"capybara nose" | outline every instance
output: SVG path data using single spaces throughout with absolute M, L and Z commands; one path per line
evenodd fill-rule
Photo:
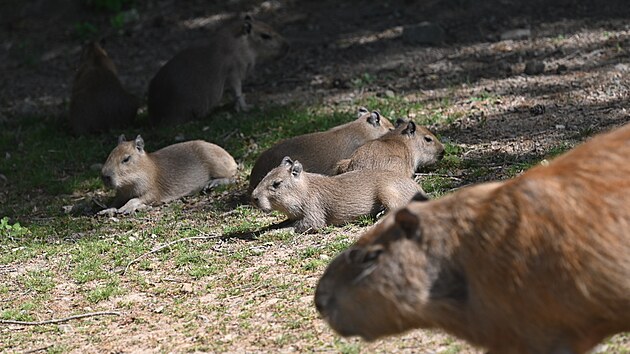
M 111 187 L 112 185 L 112 177 L 109 175 L 103 174 L 102 173 L 101 178 L 103 182 L 106 187 Z
M 328 294 L 321 291 L 317 290 L 315 296 L 315 305 L 317 310 L 321 315 L 325 315 L 329 307 L 332 300 L 332 299 Z

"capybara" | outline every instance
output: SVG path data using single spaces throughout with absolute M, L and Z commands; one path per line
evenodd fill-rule
M 121 134 L 117 145 L 109 155 L 102 169 L 101 177 L 106 187 L 117 190 L 113 207 L 101 212 L 106 213 L 116 212 L 127 214 L 150 205 L 168 202 L 197 192 L 207 187 L 231 182 L 237 171 L 237 165 L 232 156 L 219 146 L 205 141 L 199 140 L 177 143 L 163 148 L 152 153 L 147 153 L 144 149 L 144 141 L 139 134 L 135 140 L 125 141 L 125 137 Z
M 610 133 L 600 135 L 551 162 L 548 166 L 540 165 L 511 180 L 482 184 L 462 189 L 439 199 L 425 202 L 413 202 L 387 216 L 365 234 L 351 247 L 333 260 L 320 280 L 315 295 L 315 306 L 332 327 L 343 336 L 357 335 L 370 340 L 416 328 L 439 328 L 495 353 L 585 353 L 606 337 L 630 328 L 630 124 Z
M 122 128 L 130 125 L 135 117 L 139 106 L 138 98 L 126 91 L 117 76 L 117 70 L 113 62 L 98 42 L 91 42 L 84 47 L 81 56 L 80 65 L 73 82 L 69 115 L 69 123 L 74 133 L 79 135 L 106 131 L 113 128 Z
M 315 231 L 327 225 L 340 225 L 354 220 L 363 215 L 375 215 L 384 209 L 391 210 L 404 205 L 417 193 L 424 193 L 421 188 L 412 178 L 385 171 L 367 170 L 355 171 L 335 176 L 327 176 L 303 171 L 303 165 L 298 161 L 285 156 L 280 165 L 268 173 L 252 193 L 252 202 L 265 212 L 276 210 L 287 215 L 289 219 L 295 221 L 294 225 L 297 232 Z
M 253 190 L 269 171 L 276 167 L 284 156 L 290 156 L 303 164 L 305 171 L 329 175 L 334 175 L 336 171 L 336 163 L 351 156 L 356 149 L 368 141 L 375 139 L 385 134 L 394 128 L 391 122 L 377 111 L 370 112 L 361 106 L 358 112 L 358 119 L 322 132 L 316 132 L 297 136 L 283 140 L 263 152 L 256 161 L 252 169 L 250 177 L 249 192 Z
M 415 171 L 422 167 L 430 166 L 444 157 L 444 146 L 430 131 L 423 127 L 419 127 L 412 121 L 407 122 L 400 122 L 396 129 L 374 140 L 368 142 L 356 149 L 349 159 L 340 160 L 337 164 L 337 173 L 344 173 L 350 171 L 362 169 L 372 169 L 394 171 L 410 177 L 414 176 Z
M 151 122 L 155 124 L 174 124 L 204 117 L 219 104 L 226 88 L 232 89 L 235 97 L 235 108 L 240 111 L 249 109 L 242 92 L 242 81 L 252 73 L 256 63 L 261 60 L 277 58 L 285 54 L 288 49 L 287 41 L 267 24 L 254 20 L 249 15 L 242 19 L 228 21 L 211 37 L 206 45 L 187 48 L 178 53 L 162 67 L 150 82 L 148 94 L 148 111 Z

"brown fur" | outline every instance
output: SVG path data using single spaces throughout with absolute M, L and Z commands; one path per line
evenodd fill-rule
M 377 139 L 368 142 L 357 149 L 348 160 L 340 160 L 337 166 L 337 173 L 344 173 L 350 171 L 364 169 L 370 169 L 392 171 L 400 173 L 406 176 L 413 176 L 417 169 L 434 164 L 444 156 L 444 147 L 434 135 L 424 127 L 417 127 L 415 123 L 411 121 L 402 123 L 394 130 Z
M 439 327 L 476 345 L 489 349 L 494 353 L 584 353 L 609 335 L 630 330 L 630 166 L 630 125 L 610 133 L 599 136 L 555 160 L 548 166 L 539 166 L 514 179 L 505 182 L 476 185 L 431 202 L 414 202 L 384 219 L 332 262 L 320 280 L 315 297 L 317 308 L 336 331 L 343 335 L 359 335 L 369 340 L 415 328 Z
M 356 171 L 332 177 L 313 173 L 303 172 L 303 166 L 297 161 L 292 161 L 289 157 L 285 157 L 280 165 L 268 173 L 252 194 L 252 199 L 258 207 L 267 212 L 274 210 L 282 212 L 295 222 L 296 231 L 301 232 L 318 229 L 328 225 L 340 225 L 354 220 L 362 215 L 375 215 L 384 208 L 390 210 L 405 205 L 416 193 L 424 191 L 411 178 L 384 171 Z
M 351 156 L 356 149 L 368 141 L 378 138 L 394 128 L 390 121 L 376 111 L 370 112 L 361 106 L 357 120 L 338 126 L 326 131 L 306 134 L 284 140 L 263 152 L 257 160 L 252 169 L 249 188 L 250 192 L 255 188 L 268 172 L 277 166 L 284 156 L 289 156 L 302 162 L 306 171 L 308 172 L 332 175 L 336 173 L 336 163 Z
M 251 74 L 257 61 L 279 57 L 288 51 L 287 41 L 266 24 L 246 17 L 246 19 L 229 22 L 213 35 L 206 46 L 188 48 L 178 53 L 161 68 L 150 83 L 148 95 L 148 110 L 150 119 L 154 123 L 174 124 L 204 117 L 219 104 L 226 87 L 233 91 L 236 99 L 235 108 L 240 111 L 249 109 L 242 93 L 242 81 Z
M 184 142 L 171 145 L 152 153 L 146 153 L 144 149 L 144 142 L 139 135 L 134 141 L 125 141 L 124 136 L 120 135 L 118 146 L 110 154 L 102 169 L 102 178 L 105 185 L 116 190 L 116 198 L 114 202 L 114 208 L 121 208 L 117 210 L 108 209 L 107 212 L 116 211 L 122 213 L 129 213 L 148 205 L 168 202 L 199 191 L 206 187 L 222 183 L 230 182 L 237 172 L 237 165 L 232 156 L 219 146 L 200 140 Z
M 83 134 L 106 131 L 112 128 L 121 128 L 129 125 L 135 117 L 139 104 L 139 100 L 123 88 L 117 76 L 117 71 L 115 65 L 100 45 L 95 41 L 85 46 L 82 53 L 80 66 L 73 82 L 69 116 L 69 122 L 75 134 Z

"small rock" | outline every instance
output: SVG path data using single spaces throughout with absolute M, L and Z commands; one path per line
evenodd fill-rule
M 530 75 L 535 75 L 543 73 L 545 69 L 545 65 L 544 62 L 536 60 L 532 60 L 527 62 L 524 70 L 525 74 Z
M 90 170 L 95 171 L 101 171 L 103 167 L 103 164 L 101 163 L 95 163 L 91 165 L 90 166 Z
M 518 40 L 529 39 L 531 36 L 531 29 L 521 28 L 519 29 L 514 29 L 506 31 L 502 33 L 501 32 L 500 39 L 503 40 Z
M 390 90 L 386 90 L 384 93 L 384 96 L 390 98 L 396 97 L 395 96 L 395 95 L 394 91 Z
M 156 313 L 162 313 L 164 309 L 164 306 L 160 306 L 156 308 L 153 311 Z
M 406 26 L 403 27 L 402 39 L 404 43 L 409 44 L 438 45 L 443 43 L 446 38 L 446 33 L 439 25 L 429 22 L 422 22 L 418 24 Z
M 187 139 L 185 138 L 184 134 L 181 133 L 177 135 L 174 138 L 174 140 L 177 142 L 181 142 Z
M 329 256 L 325 254 L 322 254 L 318 257 L 322 260 L 330 260 L 330 256 Z
M 555 126 L 555 129 L 562 130 L 566 128 L 565 125 L 559 124 Z
M 193 285 L 190 283 L 184 283 L 182 286 L 181 291 L 187 293 L 192 293 L 193 291 Z

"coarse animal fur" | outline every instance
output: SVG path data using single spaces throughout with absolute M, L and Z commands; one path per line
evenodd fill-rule
M 551 162 L 548 166 L 538 166 L 518 177 L 504 182 L 487 183 L 465 188 L 437 200 L 412 203 L 388 216 L 365 234 L 350 248 L 334 259 L 320 280 L 315 295 L 316 308 L 336 331 L 344 336 L 357 335 L 370 340 L 416 328 L 439 328 L 495 353 L 585 353 L 606 337 L 616 333 L 630 330 L 630 153 L 630 124 L 611 133 L 600 135 Z
M 148 96 L 148 111 L 150 120 L 155 124 L 175 124 L 204 117 L 219 104 L 226 87 L 234 92 L 236 110 L 248 110 L 242 91 L 242 81 L 252 73 L 255 65 L 258 61 L 280 57 L 288 51 L 288 44 L 284 38 L 266 24 L 246 16 L 245 19 L 229 21 L 211 37 L 207 45 L 188 48 L 178 53 L 162 67 L 150 82 Z
M 113 209 L 106 209 L 103 213 L 117 212 L 122 213 L 129 213 L 153 204 L 164 203 L 195 193 L 206 187 L 231 182 L 237 171 L 237 165 L 232 156 L 219 146 L 202 140 L 189 141 L 170 145 L 152 153 L 147 153 L 144 149 L 144 141 L 139 134 L 135 140 L 127 141 L 121 134 L 118 144 L 109 155 L 102 169 L 101 176 L 105 186 L 117 190 Z
M 365 107 L 360 107 L 358 111 L 358 118 L 351 122 L 338 126 L 326 131 L 306 134 L 286 139 L 276 144 L 262 153 L 254 164 L 250 177 L 249 190 L 250 194 L 268 172 L 277 166 L 284 156 L 289 156 L 300 161 L 307 172 L 334 175 L 336 171 L 336 163 L 340 160 L 348 158 L 360 146 L 369 141 L 380 137 L 395 128 L 391 122 L 377 111 L 369 112 Z
M 363 215 L 375 215 L 384 209 L 391 210 L 406 204 L 417 192 L 423 192 L 419 185 L 415 183 L 413 179 L 389 172 L 364 170 L 352 172 L 336 176 L 326 176 L 302 171 L 304 166 L 298 161 L 285 156 L 279 166 L 268 173 L 252 194 L 253 203 L 266 212 L 277 210 L 287 215 L 289 219 L 295 221 L 295 228 L 297 232 L 314 231 L 328 225 L 340 225 L 354 220 Z
M 399 123 L 395 130 L 391 131 L 379 138 L 368 142 L 356 149 L 349 159 L 340 160 L 337 164 L 337 173 L 344 173 L 350 171 L 362 169 L 372 169 L 398 172 L 404 175 L 412 177 L 418 168 L 429 166 L 439 161 L 444 155 L 444 147 L 434 134 L 423 127 L 419 127 L 412 121 Z
M 73 82 L 69 116 L 69 123 L 74 133 L 79 135 L 106 131 L 112 128 L 120 128 L 128 126 L 132 123 L 136 115 L 139 104 L 139 100 L 124 89 L 117 75 L 117 70 L 113 62 L 98 42 L 91 42 L 84 47 L 81 57 L 81 63 Z

